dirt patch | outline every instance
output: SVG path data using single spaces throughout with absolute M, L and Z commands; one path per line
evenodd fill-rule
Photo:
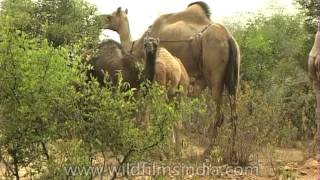
M 318 164 L 315 157 L 309 155 L 304 151 L 297 149 L 290 149 L 278 148 L 271 151 L 266 149 L 256 155 L 252 165 L 257 165 L 258 169 L 258 173 L 254 174 L 244 174 L 238 171 L 226 171 L 231 167 L 226 165 L 217 167 L 223 173 L 211 176 L 199 176 L 189 174 L 176 176 L 172 175 L 162 176 L 131 176 L 124 178 L 117 178 L 120 179 L 143 180 L 149 180 L 158 178 L 161 179 L 193 179 L 197 180 L 210 179 L 234 179 L 253 180 L 286 179 L 295 179 L 308 180 L 317 179 L 317 170 Z M 201 142 L 198 137 L 192 135 L 184 136 L 185 144 L 183 151 L 183 155 L 181 159 L 171 159 L 164 161 L 154 160 L 148 160 L 153 163 L 157 163 L 164 166 L 185 165 L 189 167 L 198 167 L 209 160 L 203 158 L 202 156 L 206 149 L 205 140 Z M 95 163 L 101 166 L 105 163 L 108 165 L 113 164 L 117 164 L 116 158 L 111 158 L 112 154 L 105 153 L 105 157 L 111 157 L 105 162 L 103 162 L 102 154 L 98 154 Z M 5 167 L 3 163 L 0 163 L 0 180 L 5 174 Z M 103 179 L 109 179 L 111 175 L 104 174 Z M 99 179 L 102 177 L 99 176 L 94 179 Z M 21 171 L 21 175 L 26 173 Z

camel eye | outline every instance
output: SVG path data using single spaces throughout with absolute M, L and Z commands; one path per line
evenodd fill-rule
M 105 18 L 109 21 L 110 21 L 112 17 L 112 16 L 109 15 Z

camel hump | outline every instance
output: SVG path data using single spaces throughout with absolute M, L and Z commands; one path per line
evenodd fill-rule
M 189 9 L 191 6 L 197 5 L 201 7 L 201 8 L 204 12 L 206 16 L 206 17 L 210 19 L 211 13 L 210 6 L 209 8 L 208 4 L 202 1 L 195 1 L 197 2 L 190 3 L 188 6 Z

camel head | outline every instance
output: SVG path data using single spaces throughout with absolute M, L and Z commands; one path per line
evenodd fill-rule
M 160 42 L 159 38 L 147 37 L 145 38 L 144 39 L 144 47 L 146 54 L 151 53 L 155 53 L 159 45 L 159 40 Z
M 120 29 L 123 22 L 124 21 L 128 21 L 127 17 L 128 11 L 128 9 L 127 9 L 123 11 L 122 10 L 120 6 L 116 11 L 111 14 L 103 15 L 101 15 L 101 16 L 103 23 L 103 29 L 109 29 L 114 31 L 119 32 L 119 28 Z

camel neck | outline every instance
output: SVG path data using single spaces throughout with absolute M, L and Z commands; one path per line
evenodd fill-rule
M 144 59 L 145 53 L 144 55 L 143 40 L 145 36 L 144 34 L 142 37 L 141 37 L 137 40 L 136 40 L 134 44 L 130 44 L 133 46 L 129 48 L 131 49 L 132 47 L 132 53 L 135 57 L 142 58 Z
M 146 53 L 147 58 L 146 59 L 146 67 L 145 65 L 146 78 L 151 82 L 153 82 L 155 74 L 156 58 L 156 53 L 155 53 L 150 52 Z
M 129 52 L 131 48 L 131 45 L 132 41 L 129 27 L 129 23 L 126 21 L 127 22 L 122 22 L 119 29 L 119 33 L 121 44 L 123 47 L 125 51 L 125 52 Z

